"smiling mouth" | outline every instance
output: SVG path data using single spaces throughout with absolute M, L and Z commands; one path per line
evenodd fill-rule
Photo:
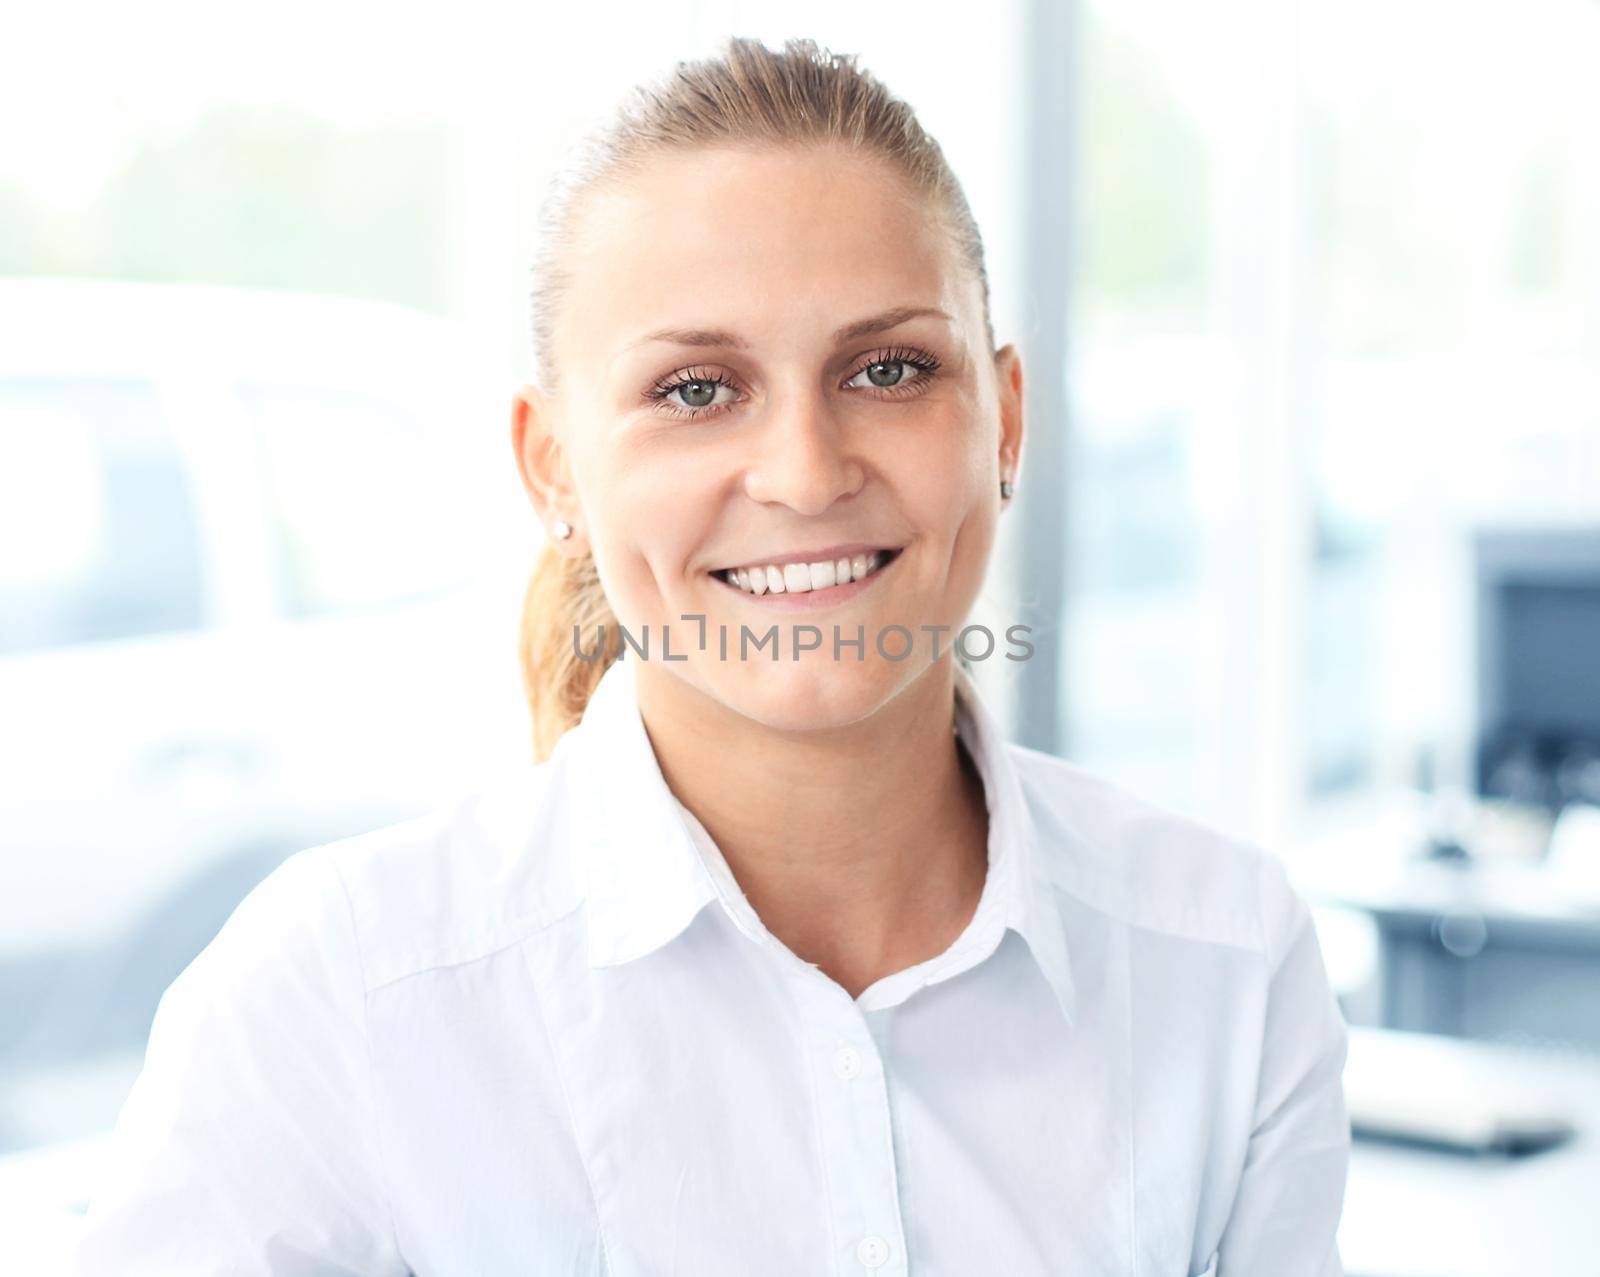
M 714 571 L 711 575 L 743 593 L 754 595 L 822 593 L 868 579 L 894 561 L 904 547 L 871 551 L 840 558 L 832 562 L 753 565 Z

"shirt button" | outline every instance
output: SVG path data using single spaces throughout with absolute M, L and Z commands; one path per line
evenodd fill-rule
M 839 1049 L 834 1056 L 833 1067 L 836 1075 L 842 1079 L 849 1080 L 859 1075 L 862 1069 L 862 1058 L 858 1050 L 852 1047 L 846 1046 Z
M 885 1239 L 876 1235 L 869 1235 L 860 1241 L 857 1248 L 857 1255 L 860 1262 L 869 1269 L 875 1269 L 886 1263 L 889 1257 L 889 1246 Z

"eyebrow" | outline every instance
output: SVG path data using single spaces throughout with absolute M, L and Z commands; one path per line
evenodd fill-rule
M 891 329 L 914 318 L 932 316 L 953 322 L 947 313 L 937 307 L 897 307 L 876 315 L 844 325 L 833 332 L 833 341 L 837 344 Z M 748 349 L 748 343 L 734 333 L 724 330 L 685 328 L 660 329 L 642 337 L 623 348 L 628 349 L 652 342 L 667 342 L 686 346 Z

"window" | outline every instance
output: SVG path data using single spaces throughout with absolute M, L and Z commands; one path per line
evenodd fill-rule
M 1068 464 L 1068 577 L 1072 584 L 1061 684 L 1067 701 L 1063 749 L 1072 759 L 1175 806 L 1207 815 L 1208 775 L 1194 764 L 1216 745 L 1208 736 L 1214 665 L 1207 545 L 1218 516 L 1204 489 L 1220 444 L 1211 413 L 1223 360 L 1210 327 L 1207 205 L 1213 176 L 1202 122 L 1179 74 L 1190 37 L 1123 5 L 1094 3 L 1082 11 L 1083 73 L 1075 271 L 1068 376 L 1073 427 Z
M 1493 523 L 1594 523 L 1600 486 L 1600 79 L 1600 8 L 1573 0 L 1539 0 L 1525 7 L 1242 0 L 1192 10 L 1151 0 L 1091 0 L 1082 7 L 1076 246 L 1067 373 L 1073 424 L 1067 490 L 1072 591 L 1062 688 L 1066 748 L 1073 759 L 1198 816 L 1278 846 L 1327 803 L 1413 780 L 1421 757 L 1463 758 L 1473 655 L 1470 619 L 1463 606 L 1470 530 Z

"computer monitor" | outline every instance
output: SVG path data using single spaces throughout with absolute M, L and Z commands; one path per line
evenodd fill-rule
M 1478 529 L 1474 537 L 1477 609 L 1477 790 L 1484 797 L 1520 799 L 1556 810 L 1577 799 L 1600 803 L 1600 526 Z

